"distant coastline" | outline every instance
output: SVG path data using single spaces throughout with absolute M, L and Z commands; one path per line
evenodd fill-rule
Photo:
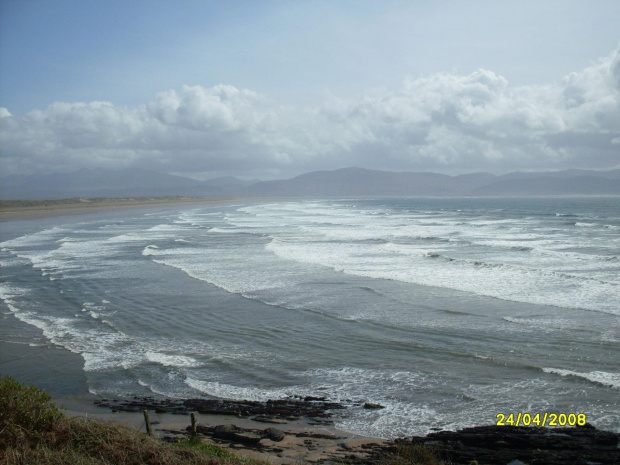
M 78 215 L 112 210 L 135 209 L 150 207 L 165 207 L 174 205 L 197 204 L 212 204 L 229 202 L 231 198 L 208 198 L 181 196 L 166 196 L 164 197 L 131 197 L 113 198 L 109 197 L 97 198 L 76 198 L 45 200 L 0 200 L 0 221 L 21 220 L 70 215 Z

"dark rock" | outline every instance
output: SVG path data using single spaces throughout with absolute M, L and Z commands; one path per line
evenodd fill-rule
M 386 407 L 379 404 L 366 402 L 363 406 L 364 409 L 382 409 Z
M 198 434 L 211 435 L 212 435 L 215 428 L 213 427 L 209 427 L 199 423 L 196 426 L 196 431 Z M 188 426 L 187 429 L 189 431 L 191 430 L 191 426 Z
M 241 429 L 231 424 L 229 425 L 219 425 L 215 426 L 211 435 L 215 438 L 230 440 L 234 440 L 237 433 Z
M 619 433 L 600 431 L 593 427 L 552 428 L 534 427 L 484 426 L 464 429 L 456 432 L 444 431 L 429 434 L 425 437 L 414 437 L 408 440 L 396 440 L 395 444 L 408 445 L 422 444 L 433 450 L 440 457 L 455 465 L 466 465 L 475 461 L 480 465 L 503 464 L 522 462 L 529 465 L 555 465 L 596 463 L 602 465 L 620 464 Z
M 263 431 L 264 436 L 273 441 L 278 442 L 282 441 L 285 437 L 285 433 L 275 428 L 268 428 L 264 430 Z
M 311 438 L 320 439 L 339 440 L 346 439 L 345 437 L 341 437 L 330 435 L 320 433 L 304 432 L 295 432 L 293 433 L 289 433 L 296 437 L 301 438 Z
M 315 424 L 321 424 L 330 425 L 334 423 L 332 420 L 324 418 L 310 417 L 309 420 Z
M 96 405 L 120 411 L 141 411 L 145 409 L 161 413 L 169 413 L 188 414 L 193 411 L 203 414 L 213 414 L 237 416 L 246 418 L 253 416 L 263 419 L 281 420 L 307 418 L 307 417 L 326 418 L 331 415 L 331 411 L 345 408 L 344 404 L 327 401 L 322 397 L 288 398 L 264 402 L 248 401 L 239 401 L 216 399 L 204 399 L 200 398 L 183 400 L 135 396 L 131 399 L 117 400 L 100 399 L 96 401 Z
M 284 424 L 288 423 L 287 421 L 282 419 L 270 417 L 270 416 L 259 415 L 254 417 L 251 419 L 258 422 L 267 423 L 280 424 Z
M 242 432 L 238 433 L 235 433 L 235 441 L 244 444 L 252 446 L 257 446 L 260 441 L 263 437 L 261 435 L 249 432 Z
M 364 443 L 366 444 L 362 444 L 361 447 L 363 449 L 379 449 L 384 447 L 377 443 Z
M 214 427 L 211 433 L 212 437 L 216 439 L 221 439 L 235 443 L 239 443 L 251 446 L 257 446 L 262 438 L 262 436 L 250 430 L 245 430 L 236 426 L 231 424 L 232 425 L 219 425 Z
M 188 427 L 185 431 L 179 430 L 162 429 L 158 429 L 158 431 L 160 431 L 169 435 L 171 434 L 177 436 L 181 436 L 186 435 L 189 429 Z

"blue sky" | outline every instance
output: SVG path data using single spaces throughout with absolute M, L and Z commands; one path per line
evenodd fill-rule
M 334 168 L 351 165 L 400 170 L 428 169 L 450 173 L 484 170 L 499 172 L 514 169 L 560 169 L 566 167 L 614 168 L 620 161 L 614 153 L 618 136 L 608 125 L 616 121 L 617 108 L 605 100 L 617 98 L 613 61 L 620 42 L 620 2 L 616 1 L 315 1 L 0 0 L 0 106 L 4 109 L 3 138 L 0 167 L 10 174 L 60 170 L 78 167 L 141 165 L 164 171 L 268 177 L 295 174 L 309 169 Z M 587 143 L 580 156 L 558 141 L 587 131 L 599 153 L 587 158 Z M 553 94 L 577 93 L 592 113 L 577 115 L 565 103 L 545 101 Z M 607 60 L 609 95 L 600 95 L 589 85 L 600 87 L 595 70 Z M 476 108 L 465 108 L 482 84 L 496 94 L 484 96 L 485 115 Z M 506 98 L 522 119 L 505 128 L 507 114 Z M 452 107 L 457 108 L 460 125 L 448 123 Z M 600 128 L 584 123 L 587 118 L 600 119 Z M 569 88 L 567 78 L 571 73 L 579 73 Z M 519 125 L 526 125 L 529 131 L 517 131 Z

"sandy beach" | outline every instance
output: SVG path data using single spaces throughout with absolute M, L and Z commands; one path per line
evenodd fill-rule
M 103 198 L 87 199 L 81 198 L 71 199 L 36 201 L 3 201 L 0 205 L 0 221 L 35 219 L 60 216 L 89 214 L 104 211 L 126 210 L 175 206 L 180 205 L 200 205 L 205 204 L 212 205 L 229 202 L 233 199 L 225 198 L 166 197 L 145 197 L 143 198 Z

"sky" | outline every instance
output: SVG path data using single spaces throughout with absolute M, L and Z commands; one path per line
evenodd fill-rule
M 431 171 L 454 175 L 463 173 L 620 168 L 620 3 L 616 0 L 561 1 L 423 0 L 260 0 L 176 0 L 0 0 L 0 176 L 73 171 L 84 168 L 144 168 L 205 179 L 231 174 L 247 179 L 287 178 L 308 171 L 354 166 L 399 171 Z

